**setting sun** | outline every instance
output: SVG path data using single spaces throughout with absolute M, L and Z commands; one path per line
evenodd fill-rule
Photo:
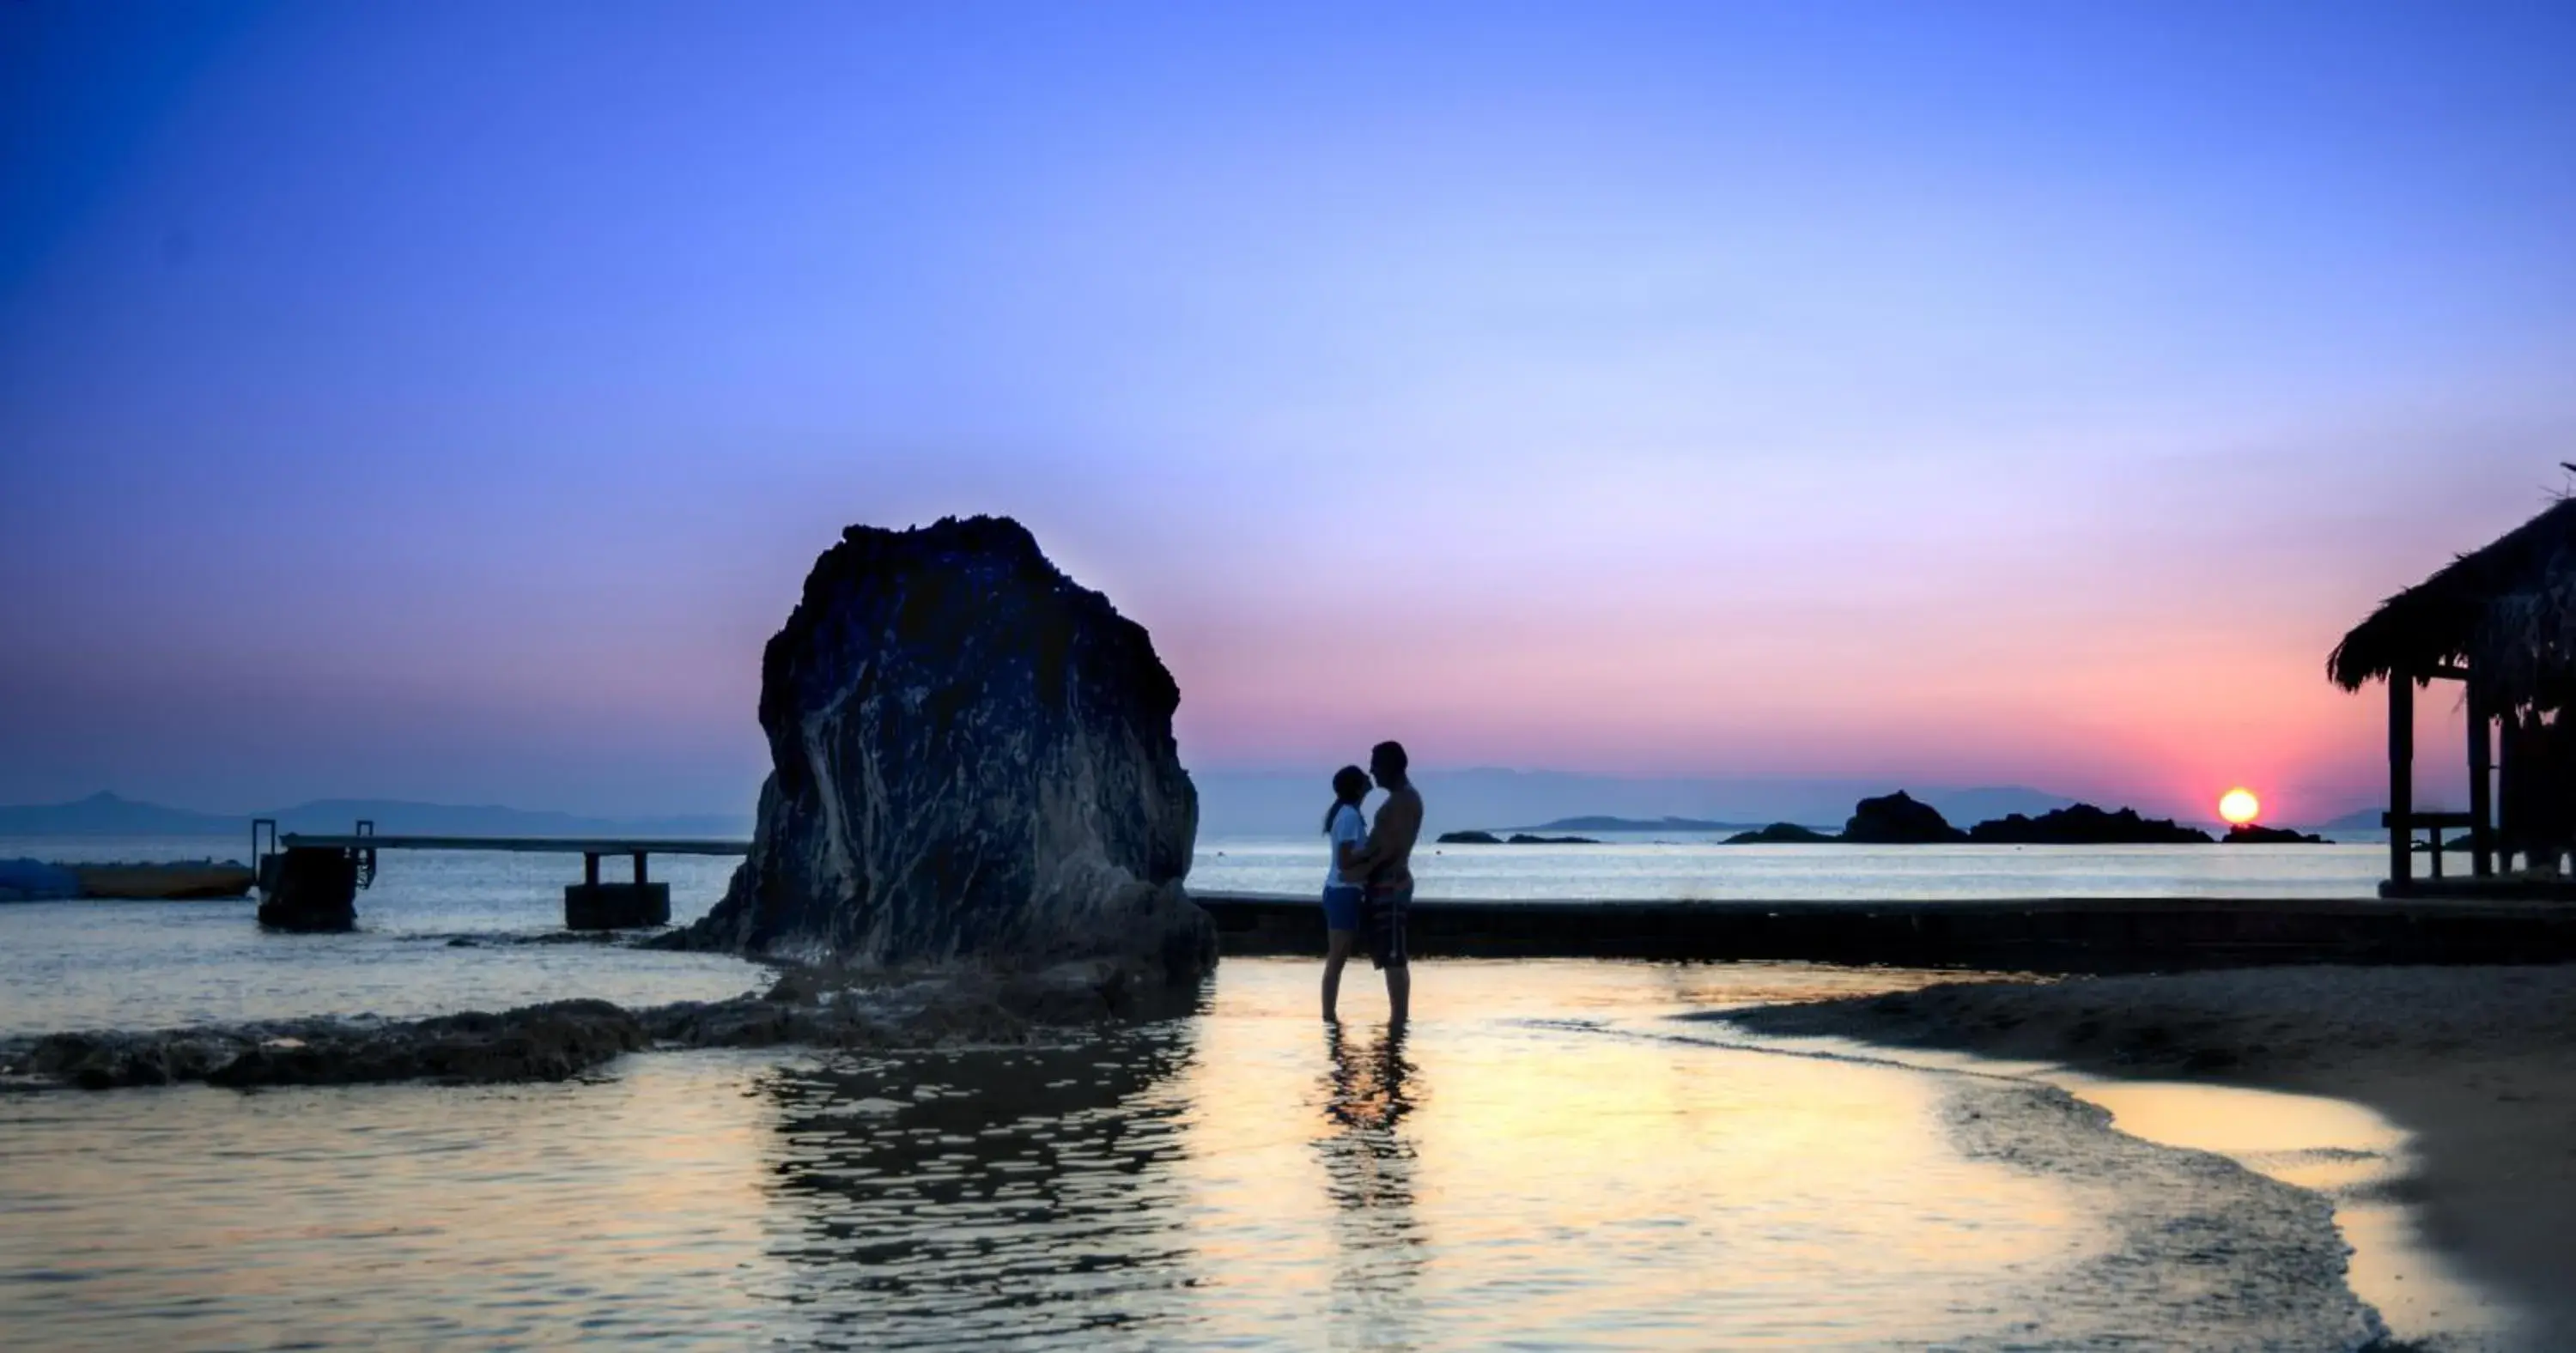
M 2231 824 L 2241 825 L 2252 822 L 2260 813 L 2260 802 L 2250 790 L 2240 787 L 2229 790 L 2220 798 L 2218 806 L 2220 814 L 2224 820 Z

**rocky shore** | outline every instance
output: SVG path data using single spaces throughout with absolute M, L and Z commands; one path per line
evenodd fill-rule
M 1762 1034 L 1853 1038 L 1883 1045 L 1941 1048 L 2135 1078 L 2191 1078 L 2345 1099 L 2368 1105 L 2411 1135 L 2417 1159 L 2405 1187 L 2421 1207 L 2429 1237 L 2506 1294 L 2528 1315 L 2525 1347 L 2576 1347 L 2576 1059 L 2576 965 L 2515 967 L 2297 967 L 2032 982 L 1952 983 L 1894 995 L 1727 1012 L 1713 1017 Z
M 1016 975 L 977 969 L 792 970 L 765 992 L 712 1002 L 681 1002 L 632 1010 L 599 1000 L 575 1000 L 406 1021 L 326 1017 L 146 1032 L 86 1031 L 0 1041 L 0 1090 L 107 1089 L 199 1082 L 234 1088 L 420 1081 L 457 1084 L 567 1080 L 628 1053 L 670 1049 L 796 1045 L 836 1049 L 1018 1044 L 1058 1037 L 1080 1028 L 1177 1012 L 1192 993 L 1136 978 L 1128 964 L 1091 960 Z

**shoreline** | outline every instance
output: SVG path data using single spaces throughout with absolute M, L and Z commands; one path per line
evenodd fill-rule
M 2518 1318 L 2512 1335 L 2521 1346 L 2552 1349 L 2576 1341 L 2576 1042 L 2576 965 L 2519 967 L 2252 968 L 2164 975 L 2081 978 L 2048 983 L 1968 981 L 1881 996 L 1715 1012 L 1704 1018 L 1772 1036 L 1843 1038 L 1888 1047 L 1935 1049 L 2021 1063 L 2048 1063 L 2112 1081 L 2176 1080 L 2338 1099 L 2364 1105 L 2407 1134 L 2412 1151 L 2398 1188 L 2421 1220 L 2422 1239 L 2507 1301 Z

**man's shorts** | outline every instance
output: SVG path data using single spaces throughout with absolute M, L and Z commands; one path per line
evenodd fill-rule
M 1322 903 L 1327 929 L 1335 931 L 1354 931 L 1360 928 L 1362 905 L 1362 888 L 1349 885 L 1327 885 L 1323 890 Z
M 1372 963 L 1376 968 L 1408 968 L 1406 929 L 1413 889 L 1410 883 L 1384 889 L 1372 887 L 1367 892 L 1363 913 L 1365 940 Z

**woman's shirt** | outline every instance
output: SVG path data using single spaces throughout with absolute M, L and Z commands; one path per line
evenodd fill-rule
M 1341 848 L 1345 845 L 1358 846 L 1366 840 L 1366 826 L 1362 813 L 1356 805 L 1343 804 L 1334 809 L 1329 834 L 1330 852 L 1326 887 L 1359 886 L 1343 879 L 1340 867 Z

